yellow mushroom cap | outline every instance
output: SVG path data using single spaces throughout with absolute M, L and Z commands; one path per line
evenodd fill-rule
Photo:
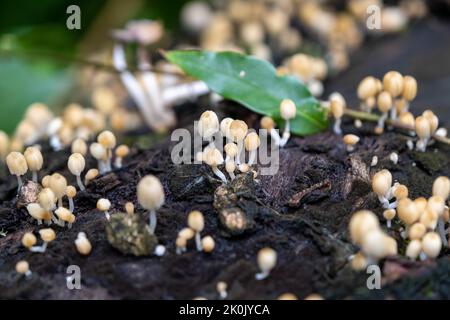
M 441 198 L 445 200 L 449 197 L 450 189 L 450 180 L 449 178 L 444 176 L 440 176 L 434 181 L 432 190 L 432 194 L 435 196 L 440 196 Z
M 134 214 L 134 211 L 135 207 L 133 203 L 131 202 L 127 202 L 125 205 L 125 210 L 127 213 L 128 214 Z
M 403 90 L 404 83 L 403 81 L 403 77 L 399 72 L 395 71 L 388 71 L 383 78 L 383 83 L 384 89 L 390 93 L 394 98 L 402 94 Z
M 110 210 L 111 206 L 111 202 L 108 199 L 102 198 L 98 200 L 96 205 L 98 210 L 104 212 Z
M 85 160 L 82 154 L 78 153 L 74 153 L 69 157 L 68 162 L 68 168 L 71 173 L 76 176 L 80 176 L 82 172 L 85 168 Z
M 50 186 L 50 175 L 47 175 L 43 177 L 41 181 L 42 186 L 45 188 L 51 187 Z
M 391 109 L 392 105 L 392 98 L 390 93 L 386 91 L 382 91 L 378 96 L 377 101 L 378 107 L 381 112 L 387 112 Z
M 437 129 L 439 125 L 439 120 L 437 116 L 430 110 L 425 110 L 422 114 L 423 117 L 428 121 L 430 128 L 430 134 L 433 134 Z
M 364 270 L 367 268 L 368 262 L 366 257 L 360 252 L 358 252 L 358 253 L 354 255 L 351 261 L 351 266 L 353 270 L 358 271 Z
M 213 238 L 210 236 L 204 236 L 201 241 L 204 252 L 206 252 L 208 253 L 213 251 L 215 246 L 215 242 Z
M 227 155 L 232 158 L 233 158 L 237 155 L 238 151 L 238 146 L 234 143 L 228 143 L 224 146 L 224 150 Z
M 411 101 L 416 97 L 417 93 L 417 82 L 415 78 L 407 75 L 403 79 L 403 98 L 407 100 L 407 101 Z
M 85 176 L 85 180 L 88 181 L 90 181 L 94 179 L 99 175 L 99 171 L 96 169 L 92 169 L 88 170 Z
M 204 149 L 203 154 L 203 161 L 207 164 L 212 167 L 216 167 L 224 162 L 223 156 L 221 152 L 217 149 L 214 147 L 208 147 Z
M 285 293 L 281 295 L 276 299 L 279 300 L 298 300 L 297 296 L 291 293 Z
M 188 226 L 196 232 L 201 232 L 204 228 L 204 219 L 203 215 L 200 211 L 196 210 L 191 212 L 190 212 L 188 216 Z
M 390 220 L 394 219 L 394 218 L 396 215 L 396 210 L 394 209 L 388 209 L 383 212 L 383 216 L 386 220 Z
M 262 271 L 267 272 L 271 270 L 275 267 L 277 260 L 277 252 L 274 250 L 270 248 L 267 247 L 262 249 L 258 252 L 257 258 L 257 262 L 259 267 Z
M 271 117 L 267 116 L 263 116 L 260 121 L 260 125 L 262 129 L 270 130 L 274 128 L 275 128 L 275 124 L 274 120 Z
M 185 248 L 187 244 L 187 239 L 183 237 L 179 237 L 181 236 L 177 237 L 176 241 L 175 242 L 177 248 Z
M 75 245 L 78 252 L 82 255 L 88 255 L 90 254 L 92 250 L 92 246 L 89 240 L 84 232 L 80 232 L 79 234 L 78 232 L 77 238 L 75 241 Z
M 429 121 L 423 116 L 418 116 L 415 120 L 415 129 L 416 133 L 419 137 L 420 138 L 429 138 L 431 135 L 431 129 Z
M 27 261 L 23 260 L 21 261 L 20 261 L 16 264 L 15 269 L 17 273 L 24 274 L 29 272 L 29 263 Z
M 107 156 L 107 152 L 105 147 L 104 147 L 99 143 L 92 143 L 89 148 L 91 154 L 95 159 L 100 160 L 105 160 Z
M 379 229 L 373 229 L 363 236 L 362 244 L 362 249 L 364 253 L 371 257 L 378 259 L 384 258 L 384 257 L 396 254 L 397 252 L 397 245 L 395 241 L 391 237 L 387 236 L 384 232 Z
M 305 300 L 324 300 L 324 299 L 321 295 L 317 294 L 312 294 L 308 295 L 308 296 L 303 299 Z
M 421 212 L 418 208 L 417 206 L 411 199 L 407 198 L 404 198 L 398 201 L 397 212 L 398 216 L 404 223 L 408 225 L 412 225 L 414 223 L 420 218 Z
M 366 100 L 371 97 L 372 97 L 376 94 L 377 90 L 377 85 L 376 80 L 373 76 L 368 76 L 363 79 L 359 84 L 357 90 L 357 94 L 359 99 L 362 100 Z
M 423 197 L 419 197 L 414 200 L 414 204 L 416 205 L 417 209 L 419 212 L 423 212 L 426 208 L 428 204 L 428 203 L 427 199 Z
M 192 239 L 195 235 L 195 233 L 193 229 L 186 227 L 179 231 L 178 236 L 187 239 L 185 240 L 189 240 Z
M 37 203 L 31 203 L 27 205 L 27 210 L 30 215 L 35 219 L 40 220 L 49 220 L 45 218 L 49 215 L 48 211 L 43 208 Z
M 416 239 L 420 240 L 425 234 L 427 230 L 426 226 L 423 224 L 419 222 L 417 222 L 410 226 L 409 230 L 408 231 L 408 236 L 410 240 L 414 240 Z
M 414 127 L 415 125 L 415 119 L 412 113 L 410 112 L 405 112 L 401 114 L 400 113 L 399 120 L 401 123 L 411 127 Z
M 101 144 L 104 148 L 109 149 L 113 149 L 116 145 L 116 138 L 114 134 L 110 131 L 107 131 L 107 130 L 100 133 L 97 138 L 97 142 Z
M 442 216 L 444 212 L 445 208 L 445 202 L 443 198 L 439 196 L 433 196 L 429 198 L 427 202 L 427 208 L 430 210 L 434 211 L 438 216 Z
M 330 101 L 330 109 L 335 119 L 339 119 L 343 116 L 344 112 L 345 106 L 339 99 L 333 99 L 331 100 Z
M 129 154 L 130 150 L 128 146 L 126 145 L 121 145 L 117 147 L 115 151 L 115 155 L 120 158 L 124 158 L 125 157 Z
M 405 255 L 411 259 L 415 259 L 414 260 L 418 257 L 422 250 L 422 243 L 420 239 L 413 239 L 408 245 L 406 249 Z
M 22 238 L 22 245 L 27 248 L 30 248 L 36 244 L 37 240 L 37 239 L 33 233 L 29 232 L 28 232 L 24 234 Z
M 64 109 L 63 118 L 64 122 L 72 126 L 72 127 L 76 127 L 80 126 L 83 120 L 83 107 L 80 105 L 75 103 L 71 103 Z
M 73 220 L 72 215 L 72 213 L 67 209 L 63 207 L 59 207 L 56 211 L 55 209 L 55 213 L 58 218 L 66 222 L 72 223 L 70 222 Z
M 220 130 L 220 126 L 218 118 L 216 113 L 212 111 L 208 110 L 208 111 L 203 112 L 199 120 L 198 125 L 198 131 L 201 136 L 206 139 L 210 138 L 216 133 Z
M 230 126 L 233 120 L 232 118 L 228 117 L 226 118 L 224 118 L 220 123 L 220 130 L 221 134 L 225 137 L 230 137 Z
M 29 170 L 34 171 L 42 170 L 41 169 L 43 165 L 43 157 L 41 151 L 36 147 L 29 147 L 25 150 L 24 154 Z
M 383 169 L 375 174 L 372 178 L 372 188 L 375 193 L 380 196 L 384 196 L 388 193 L 390 188 L 391 188 L 392 182 L 392 176 L 390 172 L 386 169 Z
M 283 99 L 280 105 L 280 111 L 281 117 L 285 120 L 289 120 L 295 118 L 297 110 L 295 103 L 292 100 L 288 99 Z
M 436 258 L 439 254 L 441 250 L 442 246 L 442 242 L 438 234 L 434 232 L 430 232 L 426 234 L 425 235 L 422 240 L 422 249 L 425 254 L 430 258 Z
M 402 184 L 398 184 L 395 188 L 393 193 L 394 193 L 395 198 L 398 200 L 405 198 L 407 198 L 409 194 L 408 188 L 404 185 Z
M 49 188 L 46 188 L 42 189 L 38 196 L 38 201 L 40 206 L 44 209 L 48 211 L 52 210 L 54 208 L 57 198 L 54 192 Z
M 358 136 L 352 134 L 348 134 L 344 136 L 343 139 L 344 144 L 352 146 L 358 143 L 360 139 Z
M 28 166 L 25 158 L 21 153 L 13 151 L 13 152 L 9 153 L 7 157 L 6 158 L 6 162 L 9 170 L 12 175 L 22 176 L 23 175 L 28 171 Z
M 233 141 L 238 142 L 243 140 L 247 134 L 248 130 L 248 126 L 247 125 L 244 121 L 240 120 L 233 120 L 230 125 L 230 136 Z
M 76 196 L 77 192 L 75 187 L 73 186 L 67 186 L 66 190 L 66 194 L 68 197 L 69 198 L 74 198 Z
M 74 153 L 78 153 L 83 155 L 84 157 L 87 153 L 87 146 L 86 141 L 80 138 L 76 138 L 72 143 L 71 148 L 71 152 Z
M 39 232 L 41 239 L 45 242 L 49 242 L 53 241 L 56 237 L 56 235 L 53 229 L 49 228 L 45 228 L 47 229 L 43 229 L 39 230 Z
M 139 181 L 137 188 L 137 196 L 139 204 L 144 208 L 148 210 L 155 210 L 159 208 L 164 204 L 165 198 L 164 190 L 162 185 L 159 179 L 152 175 L 148 175 L 143 178 Z
M 260 145 L 260 139 L 257 133 L 255 132 L 250 132 L 246 137 L 244 141 L 245 149 L 248 151 L 253 151 L 257 149 Z
M 50 182 L 49 180 L 50 187 L 58 199 L 62 198 L 66 193 L 67 185 L 67 181 L 65 177 L 58 173 L 55 173 L 50 176 Z
M 228 284 L 227 283 L 223 281 L 219 281 L 216 286 L 216 290 L 219 292 L 223 292 L 227 290 L 228 286 Z
M 371 230 L 378 229 L 379 227 L 379 222 L 376 216 L 373 212 L 366 210 L 362 210 L 355 213 L 352 217 L 349 224 L 349 229 L 351 238 L 354 243 L 359 245 L 362 243 L 363 237 L 366 234 Z

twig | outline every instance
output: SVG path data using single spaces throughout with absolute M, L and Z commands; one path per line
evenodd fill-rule
M 376 122 L 380 119 L 379 115 L 351 109 L 346 108 L 344 114 L 352 118 L 363 120 L 367 121 Z M 411 131 L 415 131 L 415 128 L 400 122 L 401 121 L 388 119 L 386 122 L 387 124 L 400 129 Z M 439 136 L 434 133 L 433 139 L 442 143 L 449 144 L 450 146 L 450 138 Z

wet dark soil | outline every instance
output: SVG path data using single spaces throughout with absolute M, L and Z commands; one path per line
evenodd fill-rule
M 214 299 L 219 298 L 215 288 L 217 281 L 228 282 L 230 299 L 274 299 L 286 292 L 291 292 L 302 298 L 312 293 L 318 293 L 329 299 L 407 299 L 450 298 L 450 262 L 448 249 L 434 262 L 411 262 L 399 256 L 380 263 L 384 273 L 382 290 L 368 290 L 366 286 L 367 273 L 350 270 L 347 258 L 358 250 L 349 241 L 347 226 L 352 213 L 360 209 L 371 209 L 383 220 L 380 205 L 371 190 L 370 175 L 386 167 L 391 171 L 395 180 L 408 186 L 411 197 L 430 196 L 433 179 L 440 175 L 450 176 L 450 146 L 436 143 L 423 154 L 408 150 L 406 146 L 408 136 L 400 132 L 388 132 L 381 136 L 372 135 L 373 125 L 367 124 L 356 130 L 349 119 L 343 125 L 344 133 L 356 133 L 362 138 L 355 151 L 348 155 L 338 136 L 328 132 L 305 138 L 294 137 L 281 152 L 279 172 L 272 176 L 259 176 L 254 186 L 254 198 L 245 198 L 245 207 L 252 211 L 253 227 L 240 235 L 226 232 L 213 205 L 214 191 L 220 184 L 207 166 L 174 166 L 170 157 L 171 144 L 167 139 L 150 148 L 140 148 L 137 142 L 123 168 L 100 177 L 89 184 L 86 192 L 80 192 L 75 199 L 76 221 L 71 230 L 55 227 L 57 238 L 43 254 L 29 252 L 19 242 L 24 232 L 40 229 L 24 210 L 16 207 L 15 178 L 7 176 L 4 166 L 0 164 L 0 231 L 7 235 L 0 237 L 0 298 L 41 299 L 189 299 L 199 296 Z M 158 175 L 164 186 L 167 201 L 158 212 L 157 238 L 168 249 L 164 256 L 135 257 L 123 254 L 109 245 L 105 231 L 106 217 L 95 209 L 96 201 L 103 196 L 112 201 L 112 211 L 122 211 L 125 203 L 130 200 L 136 205 L 136 214 L 148 217 L 136 201 L 136 183 L 146 174 Z M 192 210 L 201 210 L 205 216 L 205 229 L 202 234 L 212 236 L 216 242 L 215 250 L 210 254 L 197 252 L 191 242 L 185 254 L 175 255 L 175 241 L 178 231 L 186 226 L 187 215 Z M 278 254 L 278 262 L 270 277 L 262 281 L 255 281 L 257 251 L 266 246 L 274 248 Z M 41 174 L 60 172 L 75 183 L 65 167 L 69 151 L 50 152 L 44 143 L 45 168 Z M 192 130 L 192 123 L 208 105 L 201 100 L 197 104 L 191 103 L 178 107 L 179 126 Z M 226 115 L 246 120 L 249 126 L 257 127 L 258 117 L 231 103 L 221 103 L 215 110 L 222 116 Z M 81 267 L 82 290 L 68 290 L 66 284 L 66 270 L 71 264 Z M 356 70 L 362 74 L 354 78 L 351 71 L 328 84 L 331 88 L 356 87 L 357 81 L 365 75 L 357 61 Z M 92 253 L 87 257 L 77 254 L 74 242 L 79 231 L 85 232 L 93 245 Z M 448 126 L 448 110 L 443 109 L 450 99 L 438 98 L 438 93 L 425 84 L 426 93 L 418 99 L 437 98 L 441 121 Z M 29 262 L 34 277 L 28 280 L 16 274 L 14 270 L 16 262 L 24 258 Z M 390 233 L 399 240 L 399 251 L 405 251 L 399 235 L 400 224 L 395 223 Z M 399 154 L 399 164 L 393 164 L 388 158 L 393 151 Z M 397 67 L 394 63 L 378 68 L 382 72 Z M 377 166 L 369 167 L 373 156 L 379 159 Z M 94 167 L 96 162 L 88 158 L 88 167 Z

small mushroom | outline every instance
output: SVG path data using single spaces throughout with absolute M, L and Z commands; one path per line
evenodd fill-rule
M 86 186 L 87 185 L 88 185 L 90 181 L 94 180 L 99 174 L 99 170 L 95 169 L 92 169 L 88 170 L 85 176 L 84 182 Z
M 76 176 L 77 184 L 81 191 L 82 191 L 86 190 L 81 179 L 81 173 L 84 171 L 85 167 L 85 160 L 83 155 L 79 153 L 74 153 L 69 157 L 68 164 L 68 168 L 71 173 Z
M 281 138 L 278 132 L 275 128 L 275 124 L 274 120 L 270 117 L 269 116 L 265 116 L 261 118 L 260 123 L 261 128 L 268 131 L 272 139 L 276 146 L 278 146 L 280 143 Z
M 391 228 L 392 222 L 396 215 L 396 210 L 394 209 L 388 209 L 383 212 L 383 216 L 386 220 L 387 228 Z
M 25 158 L 20 152 L 16 152 L 14 151 L 10 153 L 9 153 L 7 157 L 6 158 L 6 162 L 9 170 L 11 174 L 17 176 L 18 186 L 17 192 L 18 194 L 22 186 L 22 181 L 21 176 L 26 174 L 28 170 L 28 166 Z
M 343 137 L 343 141 L 346 146 L 347 153 L 348 152 L 353 152 L 356 144 L 358 143 L 360 139 L 358 136 L 352 134 L 348 134 Z
M 275 267 L 277 260 L 277 255 L 276 251 L 270 248 L 267 247 L 262 249 L 258 252 L 257 259 L 258 265 L 261 272 L 256 274 L 255 276 L 256 280 L 262 280 L 268 277 L 270 273 L 271 270 Z
M 238 151 L 235 159 L 237 165 L 241 164 L 241 159 L 244 141 L 248 131 L 248 127 L 246 123 L 244 121 L 240 120 L 233 120 L 230 125 L 230 134 L 232 141 L 236 142 L 236 143 L 238 147 Z
M 223 164 L 224 161 L 222 153 L 217 149 L 214 147 L 209 146 L 204 149 L 203 154 L 203 161 L 210 166 L 215 175 L 221 179 L 223 183 L 227 184 L 227 180 L 225 176 L 218 168 L 219 165 Z
M 67 227 L 70 229 L 75 220 L 75 215 L 69 210 L 63 207 L 60 207 L 54 211 L 59 220 L 61 226 L 64 226 L 67 221 Z
M 16 264 L 15 269 L 17 273 L 25 275 L 28 279 L 32 277 L 32 273 L 29 267 L 29 263 L 23 259 Z
M 297 110 L 295 104 L 292 100 L 288 99 L 285 99 L 281 102 L 280 107 L 280 112 L 281 116 L 285 121 L 285 125 L 282 137 L 280 141 L 280 147 L 284 147 L 288 141 L 290 137 L 291 133 L 290 132 L 290 121 L 295 118 Z
M 99 143 L 92 143 L 89 148 L 91 154 L 98 162 L 98 172 L 102 174 L 107 172 L 107 163 L 106 165 L 107 157 L 107 150 Z
M 385 122 L 388 116 L 389 109 L 390 110 L 395 109 L 393 106 L 392 97 L 390 93 L 386 91 L 383 91 L 378 95 L 377 102 L 379 110 L 382 112 L 382 115 L 378 121 L 377 128 L 378 129 L 377 133 L 382 133 L 384 130 Z
M 81 255 L 85 255 L 85 256 L 90 254 L 92 250 L 92 246 L 89 240 L 84 232 L 79 232 L 75 241 L 75 245 L 77 250 Z
M 34 246 L 37 242 L 37 239 L 33 233 L 29 232 L 28 232 L 24 234 L 21 241 L 23 246 L 29 249 Z
M 338 99 L 334 98 L 336 99 L 330 99 L 330 109 L 332 114 L 335 119 L 333 130 L 335 134 L 340 135 L 342 134 L 341 126 L 342 118 L 346 106 L 345 105 L 345 101 L 343 104 L 342 100 Z
M 58 173 L 55 173 L 50 176 L 49 185 L 51 189 L 54 193 L 56 197 L 58 200 L 58 206 L 61 207 L 63 206 L 63 198 L 66 194 L 67 188 L 67 181 L 65 177 Z
M 115 159 L 115 167 L 118 168 L 122 168 L 122 164 L 123 160 L 130 152 L 130 150 L 128 146 L 124 145 L 121 145 L 116 148 L 115 153 L 116 158 Z
M 213 141 L 213 135 L 220 131 L 220 126 L 218 118 L 215 112 L 209 110 L 204 112 L 203 112 L 198 122 L 198 131 L 201 137 L 208 141 L 211 145 Z
M 108 199 L 102 198 L 97 201 L 97 205 L 96 205 L 98 210 L 104 213 L 107 220 L 110 220 L 110 215 L 109 211 L 111 207 L 111 203 Z
M 27 205 L 27 210 L 30 215 L 35 219 L 38 221 L 38 225 L 42 225 L 42 221 L 44 221 L 48 224 L 52 223 L 51 222 L 52 217 L 49 211 L 48 211 L 44 209 L 37 203 L 31 203 Z
M 43 240 L 43 244 L 40 246 L 34 246 L 30 248 L 30 251 L 37 253 L 43 253 L 45 252 L 47 248 L 49 243 L 55 240 L 56 236 L 56 235 L 53 229 L 49 228 L 45 229 L 43 229 L 39 230 L 39 233 L 42 240 Z
M 204 236 L 201 241 L 201 245 L 203 249 L 204 252 L 209 253 L 213 251 L 215 246 L 215 242 L 213 238 L 210 236 Z
M 72 186 L 68 186 L 66 190 L 66 194 L 68 198 L 69 202 L 69 209 L 72 214 L 74 211 L 74 200 L 73 200 L 77 193 L 76 188 Z
M 431 136 L 431 130 L 430 123 L 426 117 L 422 116 L 418 116 L 415 120 L 415 131 L 419 139 L 416 144 L 416 147 L 418 151 L 425 152 L 429 140 Z
M 228 286 L 226 282 L 222 281 L 219 281 L 216 286 L 216 289 L 219 294 L 220 299 L 226 299 L 228 295 L 227 290 Z
M 88 149 L 87 145 L 84 139 L 78 138 L 72 142 L 71 149 L 72 154 L 78 153 L 84 156 L 86 156 Z
M 246 137 L 244 141 L 245 148 L 249 153 L 249 159 L 247 165 L 252 166 L 256 159 L 256 154 L 261 142 L 259 137 L 257 133 L 255 132 L 250 132 Z
M 97 142 L 104 147 L 106 151 L 105 172 L 108 172 L 112 170 L 111 164 L 112 154 L 112 150 L 115 148 L 116 144 L 116 138 L 114 134 L 110 131 L 107 131 L 107 130 L 100 133 L 97 138 Z
M 43 157 L 41 151 L 36 147 L 29 147 L 25 150 L 24 154 L 28 167 L 28 168 L 32 173 L 32 178 L 33 182 L 37 182 L 38 180 L 38 171 L 42 169 L 43 163 Z
M 199 211 L 195 210 L 195 211 L 190 212 L 188 216 L 188 225 L 193 231 L 194 229 L 195 235 L 196 247 L 198 251 L 202 251 L 202 245 L 200 233 L 204 228 L 204 219 L 203 214 Z
M 153 234 L 156 228 L 157 220 L 156 211 L 164 204 L 165 198 L 164 190 L 162 185 L 160 181 L 157 177 L 151 175 L 147 175 L 139 181 L 137 188 L 137 197 L 140 205 L 145 209 L 150 211 L 149 222 L 149 228 L 151 233 Z
M 429 258 L 433 259 L 436 258 L 439 254 L 441 250 L 442 246 L 442 243 L 440 238 L 438 234 L 434 232 L 427 232 L 429 233 L 425 234 L 422 240 L 422 251 L 420 255 L 421 260 L 426 260 L 424 259 Z

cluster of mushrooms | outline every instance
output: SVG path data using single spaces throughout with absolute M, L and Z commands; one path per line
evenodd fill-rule
M 391 229 L 393 220 L 398 217 L 400 236 L 407 244 L 405 254 L 410 260 L 422 259 L 435 259 L 440 253 L 442 248 L 450 246 L 447 237 L 449 231 L 446 226 L 450 219 L 447 200 L 450 194 L 450 178 L 441 175 L 434 181 L 432 189 L 432 196 L 428 198 L 422 197 L 411 200 L 408 196 L 408 188 L 404 185 L 397 182 L 392 185 L 392 175 L 388 170 L 384 169 L 375 174 L 372 179 L 372 189 L 379 199 L 381 204 L 384 209 L 383 216 L 386 221 L 387 229 Z M 356 270 L 361 270 L 385 257 L 398 255 L 397 241 L 382 230 L 378 218 L 372 211 L 362 210 L 353 215 L 349 225 L 350 235 L 353 242 L 360 247 L 361 251 L 352 257 L 351 265 Z

